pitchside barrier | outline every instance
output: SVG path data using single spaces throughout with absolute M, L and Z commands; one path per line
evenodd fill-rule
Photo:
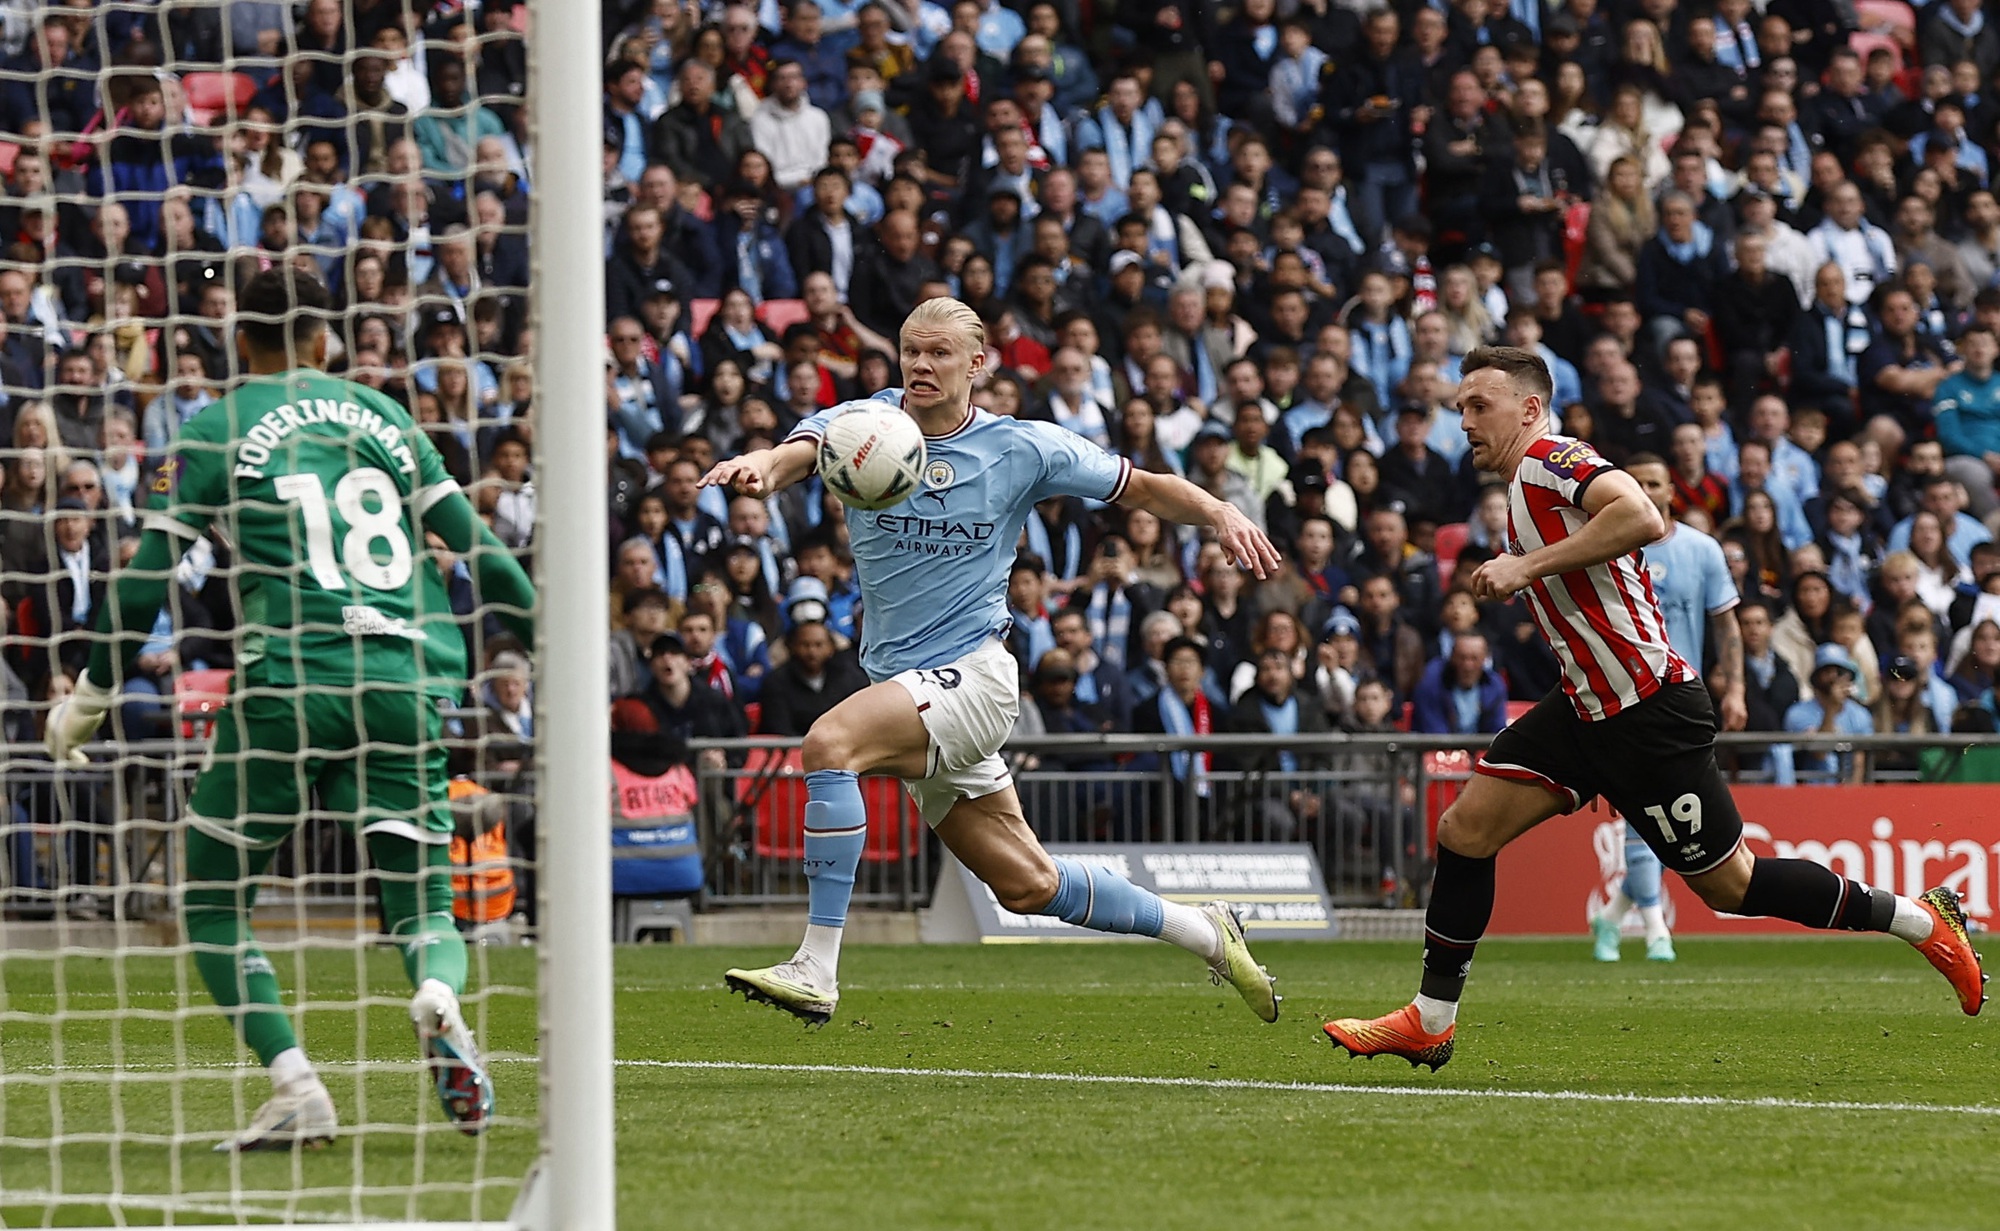
M 1195 905 L 1219 899 L 1229 902 L 1251 939 L 1335 939 L 1338 923 L 1312 849 L 1302 843 L 1273 842 L 1229 844 L 1050 844 L 1049 852 L 1112 872 L 1171 901 Z M 1002 906 L 991 888 L 949 854 L 930 908 L 922 916 L 919 935 L 928 943 L 974 943 L 1116 942 L 1143 938 L 1113 935 L 1076 926 L 1049 915 L 1020 915 Z
M 1484 737 L 1400 734 L 1332 735 L 1309 745 L 1265 736 L 1110 735 L 1021 738 L 1006 747 L 1028 823 L 1048 845 L 1150 849 L 1201 843 L 1259 846 L 1294 843 L 1311 852 L 1333 909 L 1421 907 L 1427 891 L 1437 820 L 1468 782 Z M 1923 777 L 1968 780 L 2000 749 L 1998 736 L 1852 736 L 1731 733 L 1718 738 L 1719 755 L 1743 810 L 1753 848 L 1820 860 L 1860 879 L 1906 891 L 1914 846 L 1935 881 L 1956 875 L 1973 919 L 1985 922 L 2000 884 L 2000 823 L 1991 814 L 2000 786 L 1950 786 Z M 727 753 L 729 765 L 700 770 L 703 806 L 699 816 L 708 867 L 704 906 L 803 906 L 808 893 L 800 863 L 805 789 L 796 740 L 750 739 L 694 742 Z M 1508 863 L 1538 868 L 1535 877 L 1504 877 L 1495 932 L 1575 933 L 1623 873 L 1619 818 L 1601 804 L 1541 826 L 1506 855 Z M 856 902 L 901 910 L 929 905 L 947 858 L 897 783 L 874 776 L 863 780 L 871 828 Z M 1772 925 L 1725 919 L 1681 905 L 1692 930 L 1753 931 Z M 1774 761 L 1787 763 L 1794 785 L 1773 785 Z M 1968 862 L 1974 844 L 1988 851 L 1988 863 Z M 1863 831 L 1836 820 L 1867 813 Z M 1897 854 L 1893 868 L 1875 858 L 1880 849 Z M 1862 869 L 1853 850 L 1873 842 Z M 1942 826 L 1919 836 L 1915 824 Z
M 1422 906 L 1437 819 L 1469 780 L 1481 738 L 1397 734 L 1335 737 L 1310 747 L 1258 735 L 1046 737 L 1009 744 L 1025 815 L 1052 848 L 1102 851 L 1297 850 L 1308 854 L 1330 910 Z M 182 880 L 178 855 L 185 793 L 202 754 L 201 740 L 125 745 L 119 758 L 56 775 L 39 746 L 0 744 L 0 909 L 9 924 L 0 945 L 19 948 L 46 944 L 55 922 L 147 925 L 126 944 L 174 943 L 172 890 Z M 1905 892 L 1941 881 L 1961 891 L 1974 920 L 1990 920 L 2000 891 L 2000 787 L 1922 782 L 1919 756 L 1928 748 L 1953 774 L 2000 750 L 1993 736 L 1786 737 L 1798 762 L 1828 752 L 1859 761 L 1863 784 L 1772 786 L 1764 758 L 1773 736 L 1736 734 L 1719 739 L 1754 850 L 1816 859 L 1851 877 Z M 803 906 L 807 890 L 800 863 L 805 786 L 796 740 L 696 741 L 728 753 L 725 766 L 697 769 L 697 836 L 706 872 L 697 907 Z M 1507 863 L 1536 868 L 1534 877 L 1502 877 L 1495 932 L 1577 933 L 1624 873 L 1619 819 L 1602 804 L 1540 827 L 1508 850 Z M 854 897 L 858 906 L 905 911 L 929 906 L 952 865 L 897 782 L 874 776 L 863 780 L 871 827 Z M 281 851 L 259 913 L 301 931 L 354 916 L 369 892 L 351 841 L 325 819 L 306 825 Z M 474 776 L 516 810 L 509 841 L 532 843 L 533 771 Z M 1682 931 L 1782 931 L 1778 925 L 1720 917 L 1679 892 L 1673 901 Z M 1312 768 L 1199 770 L 1174 754 L 1205 749 L 1214 764 L 1276 763 L 1282 751 Z M 524 911 L 535 897 L 529 881 L 519 886 Z M 516 874 L 532 876 L 533 862 L 519 858 Z
M 180 883 L 186 797 L 201 763 L 204 742 L 136 741 L 121 745 L 119 756 L 57 771 L 39 745 L 0 745 L 0 909 L 14 925 L 63 919 L 77 923 L 169 923 L 175 915 L 171 889 Z M 297 921 L 339 919 L 364 895 L 365 881 L 354 841 L 332 816 L 313 816 L 282 844 L 270 870 L 275 885 L 258 897 L 263 917 L 297 911 Z M 465 776 L 506 809 L 512 868 L 525 912 L 533 896 L 532 853 L 535 777 L 532 773 L 473 770 Z M 30 947 L 37 932 L 16 927 L 0 939 L 0 947 Z

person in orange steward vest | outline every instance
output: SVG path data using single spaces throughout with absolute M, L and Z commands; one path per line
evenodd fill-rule
M 453 866 L 464 871 L 453 874 L 454 914 L 462 926 L 490 923 L 508 918 L 513 912 L 516 896 L 515 874 L 508 859 L 506 811 L 502 800 L 467 777 L 452 778 L 447 791 L 456 824 L 450 852 Z

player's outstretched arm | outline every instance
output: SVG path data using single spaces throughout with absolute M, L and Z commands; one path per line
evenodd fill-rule
M 449 550 L 469 560 L 479 601 L 491 606 L 504 626 L 531 648 L 535 643 L 534 605 L 535 595 L 533 584 L 512 553 L 477 514 L 467 497 L 456 489 L 426 509 L 422 518 L 425 528 L 438 535 Z
M 1479 566 L 1472 578 L 1473 595 L 1482 601 L 1510 596 L 1539 578 L 1575 571 L 1627 555 L 1659 539 L 1666 529 L 1660 513 L 1633 478 L 1621 471 L 1605 470 L 1592 479 L 1582 492 L 1582 507 L 1589 519 L 1581 529 L 1554 543 L 1521 556 L 1501 555 Z
M 96 623 L 97 637 L 89 663 L 74 692 L 51 712 L 45 730 L 45 744 L 55 761 L 81 763 L 88 760 L 79 749 L 95 736 L 116 697 L 117 667 L 123 667 L 150 636 L 160 610 L 167 599 L 173 570 L 186 544 L 183 540 L 163 531 L 149 529 L 143 533 L 137 554 L 116 578 Z
M 1134 470 L 1118 503 L 1127 507 L 1143 509 L 1168 522 L 1212 527 L 1230 560 L 1261 579 L 1274 575 L 1281 566 L 1281 557 L 1263 530 L 1256 527 L 1237 507 L 1213 496 L 1181 477 Z
M 816 467 L 817 447 L 810 441 L 794 440 L 782 443 L 770 449 L 757 450 L 717 464 L 700 479 L 700 486 L 726 486 L 738 494 L 766 497 L 804 479 Z

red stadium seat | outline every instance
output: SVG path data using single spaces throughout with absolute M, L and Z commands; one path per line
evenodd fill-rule
M 774 332 L 782 335 L 787 327 L 809 319 L 809 312 L 801 299 L 775 299 L 766 301 L 756 309 L 756 318 Z
M 747 753 L 742 777 L 737 780 L 738 800 L 752 801 L 755 824 L 755 849 L 759 856 L 783 859 L 800 858 L 803 853 L 803 813 L 806 800 L 806 784 L 803 776 L 802 753 L 797 749 L 752 749 Z
M 755 852 L 762 857 L 785 860 L 803 857 L 804 811 L 808 796 L 801 751 L 794 749 L 752 749 L 746 756 L 743 776 L 737 781 L 738 800 L 751 801 L 755 824 Z M 922 838 L 922 818 L 896 778 L 870 775 L 860 782 L 869 825 L 863 857 L 871 862 L 893 862 L 915 853 Z
M 1899 74 L 1903 69 L 1905 61 L 1902 47 L 1892 35 L 1862 31 L 1857 31 L 1850 35 L 1849 45 L 1862 59 L 1864 63 L 1873 52 L 1879 49 L 1886 49 L 1893 58 L 1895 69 Z
M 1474 757 L 1470 752 L 1460 749 L 1426 751 L 1423 755 L 1423 768 L 1427 784 L 1423 802 L 1428 848 L 1434 850 L 1438 822 L 1446 810 L 1464 790 L 1473 772 Z
M 691 335 L 698 337 L 705 331 L 709 323 L 719 308 L 720 299 L 708 298 L 696 298 L 688 301 L 689 324 Z
M 17 143 L 9 142 L 0 142 L 0 177 L 12 177 L 15 163 L 20 153 L 20 147 Z
M 1700 340 L 1705 350 L 1705 358 L 1712 372 L 1722 370 L 1726 362 L 1726 356 L 1718 330 L 1712 318 L 1706 327 Z
M 175 680 L 174 696 L 183 736 L 188 738 L 205 737 L 212 731 L 215 714 L 226 705 L 233 672 L 225 669 L 185 670 Z
M 861 783 L 868 821 L 864 858 L 870 862 L 894 862 L 916 853 L 920 842 L 923 823 L 918 810 L 898 779 L 884 776 L 871 776 L 862 779 Z
M 226 72 L 196 72 L 187 74 L 181 79 L 190 119 L 197 125 L 208 125 L 240 116 L 257 93 L 257 84 L 252 78 L 242 73 Z
M 1510 725 L 1531 710 L 1536 703 L 1532 701 L 1511 701 L 1506 702 L 1506 721 Z
M 1566 272 L 1571 290 L 1575 290 L 1587 239 L 1587 230 L 1591 206 L 1588 201 L 1579 201 L 1571 206 L 1564 215 L 1564 248 Z
M 1455 572 L 1456 563 L 1467 541 L 1469 527 L 1464 523 L 1451 523 L 1437 527 L 1434 539 L 1433 552 L 1436 559 L 1440 584 L 1448 587 Z
M 761 733 L 761 704 L 757 702 L 746 702 L 743 707 L 746 721 L 747 735 L 757 735 Z

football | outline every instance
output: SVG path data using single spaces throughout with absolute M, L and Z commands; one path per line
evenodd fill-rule
M 914 420 L 900 409 L 859 408 L 839 415 L 831 423 L 819 449 L 818 471 L 826 485 L 848 507 L 863 510 L 882 510 L 908 499 L 918 488 L 926 462 L 926 448 L 922 432 Z

